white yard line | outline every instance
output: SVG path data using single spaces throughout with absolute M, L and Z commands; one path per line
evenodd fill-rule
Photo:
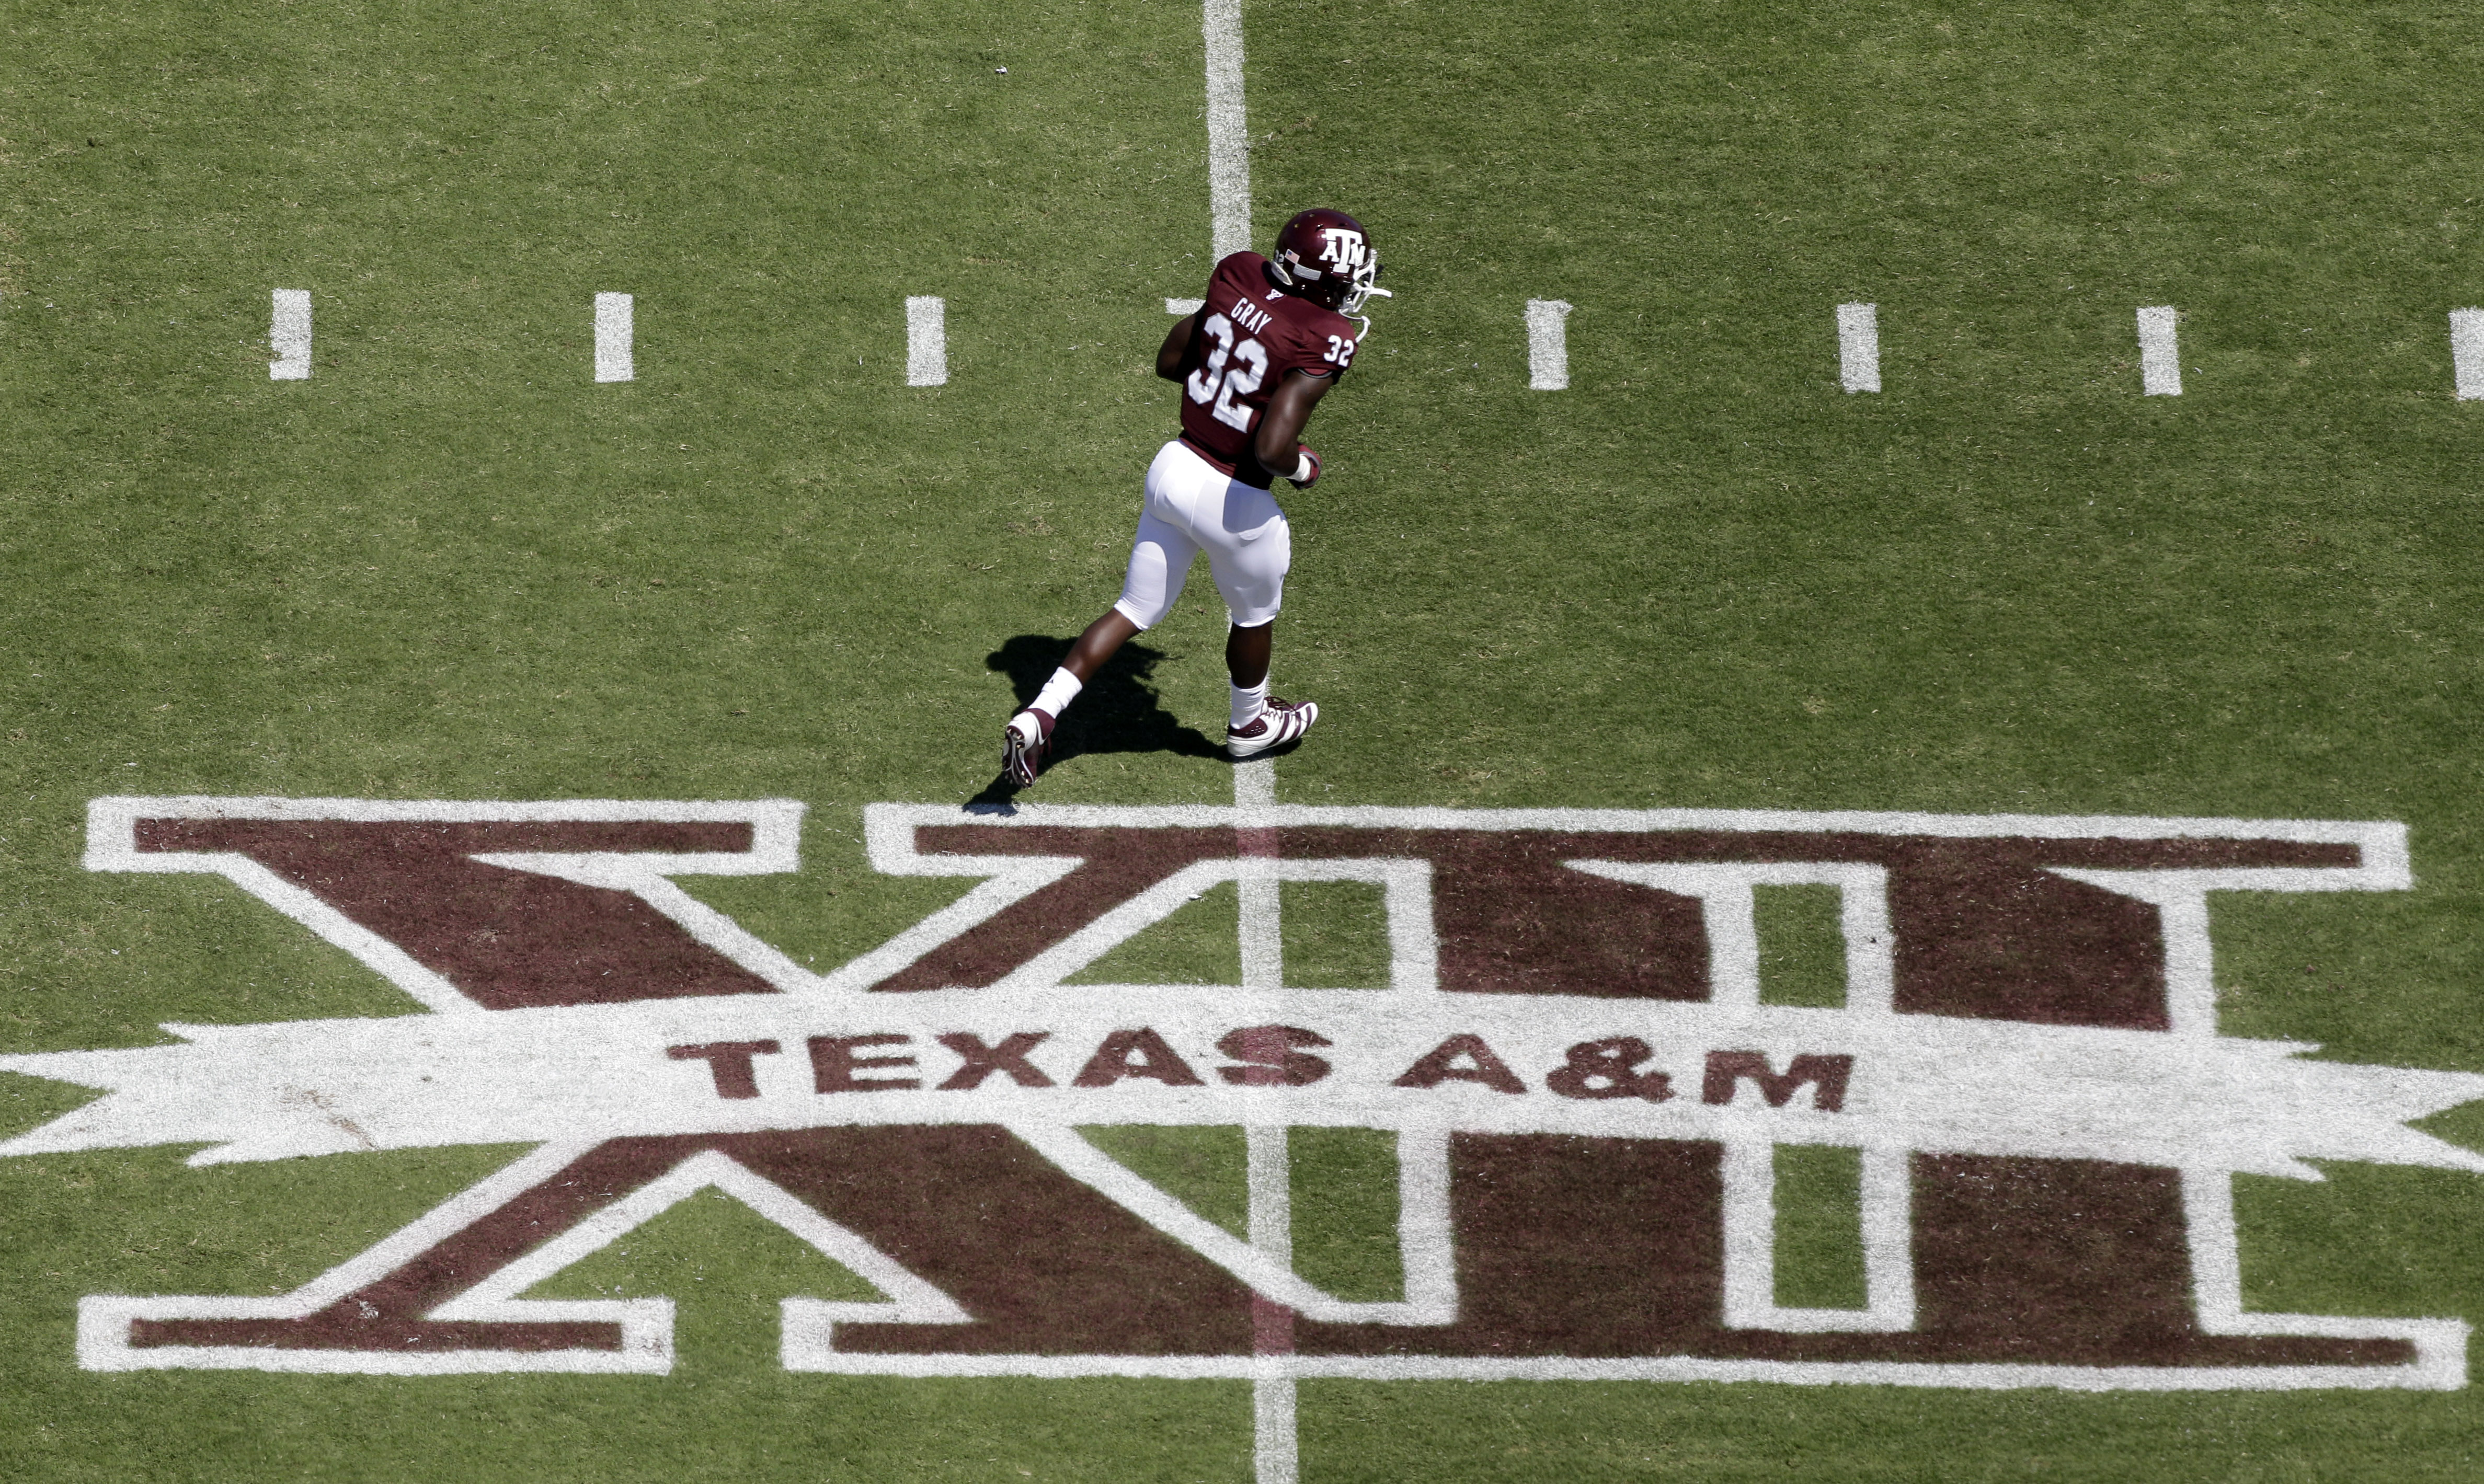
M 1249 1245 L 1290 1272 L 1292 1267 L 1289 1135 L 1285 1124 L 1246 1124 Z M 1254 1466 L 1256 1484 L 1298 1484 L 1297 1379 L 1273 1367 L 1254 1380 Z M 1238 879 L 1240 954 L 1244 987 L 1274 997 L 1281 994 L 1283 981 L 1280 884 L 1273 876 Z M 1244 856 L 1274 855 L 1273 837 L 1249 830 L 1252 813 L 1275 804 L 1273 759 L 1257 759 L 1234 769 L 1234 799 Z M 1271 1300 L 1255 1296 L 1255 1351 L 1282 1364 L 1290 1358 L 1292 1312 L 1270 1309 Z
M 1290 1217 L 1290 1164 L 1288 1129 L 1282 1124 L 1246 1126 L 1250 1245 L 1291 1272 L 1293 1258 Z M 1254 1466 L 1256 1484 L 1297 1484 L 1299 1473 L 1296 1377 L 1288 1373 L 1259 1375 L 1254 1382 Z M 1278 1343 L 1259 1344 L 1255 1314 L 1255 1349 L 1276 1358 L 1272 1370 L 1290 1361 L 1292 1312 L 1280 1309 L 1268 1319 Z M 1272 1307 L 1274 1301 L 1255 1296 L 1255 1309 Z
M 1563 300 L 1528 300 L 1525 310 L 1529 349 L 1530 390 L 1566 390 L 1570 384 L 1566 340 L 1566 318 L 1574 307 Z
M 1280 881 L 1272 875 L 1245 874 L 1238 880 L 1241 981 L 1246 988 L 1273 994 L 1282 989 Z M 1259 758 L 1234 767 L 1234 800 L 1241 819 L 1248 821 L 1250 810 L 1274 805 L 1273 759 Z M 1246 857 L 1274 856 L 1274 848 L 1268 837 L 1250 832 L 1246 823 L 1240 853 Z
M 1881 387 L 1876 303 L 1848 303 L 1837 307 L 1841 383 L 1845 392 L 1880 392 Z
M 634 381 L 634 297 L 628 293 L 598 292 L 594 302 L 594 380 L 599 383 Z
M 1254 1458 L 1256 1484 L 1297 1484 L 1299 1477 L 1297 1404 L 1297 1381 L 1292 1374 L 1258 1378 L 1254 1385 L 1255 1451 Z
M 1202 0 L 1211 221 L 1211 262 L 1253 246 L 1241 0 Z M 1246 1132 L 1250 1157 L 1251 1240 L 1290 1266 L 1289 1159 L 1285 1128 L 1251 1126 Z M 1295 1484 L 1299 1477 L 1295 1381 L 1291 1373 L 1260 1375 L 1254 1383 L 1254 1468 L 1256 1484 Z M 1241 948 L 1245 985 L 1273 991 L 1282 985 L 1278 882 L 1270 878 L 1239 880 Z M 1236 810 L 1269 806 L 1274 803 L 1273 762 L 1259 759 L 1234 769 Z M 1168 315 L 1189 315 L 1204 307 L 1200 299 L 1167 297 Z
M 278 288 L 272 291 L 271 328 L 269 337 L 273 359 L 269 365 L 270 380 L 307 380 L 311 374 L 312 311 L 310 293 L 306 290 Z
M 2457 400 L 2484 400 L 2484 309 L 2456 309 L 2449 312 L 2451 348 Z
M 1211 220 L 1211 250 L 1214 260 L 1250 248 L 1253 244 L 1248 134 L 1244 98 L 1244 52 L 1240 0 L 1202 0 Z
M 2144 395 L 2182 395 L 2176 325 L 2176 310 L 2171 306 L 2141 307 L 2137 311 L 2137 325 L 2141 353 Z
M 945 301 L 938 296 L 909 296 L 905 302 L 907 332 L 907 386 L 944 386 L 949 378 L 945 336 Z

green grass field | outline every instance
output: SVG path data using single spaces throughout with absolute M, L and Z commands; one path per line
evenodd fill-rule
M 2484 574 L 2475 534 L 2484 412 L 2453 398 L 2446 312 L 2484 300 L 2484 18 L 2451 4 L 1487 4 L 1477 0 L 1248 0 L 1255 229 L 1319 202 L 1360 215 L 1390 267 L 1368 348 L 1311 426 L 1327 476 L 1287 502 L 1297 550 L 1274 679 L 1324 717 L 1277 778 L 1284 803 L 1845 809 L 2405 821 L 2414 891 L 2218 899 L 2222 1029 L 2380 1065 L 2484 1072 Z M 214 877 L 94 876 L 80 868 L 88 799 L 117 794 L 460 798 L 797 798 L 811 805 L 800 874 L 688 884 L 800 962 L 842 963 L 959 895 L 959 882 L 877 876 L 859 841 L 865 803 L 967 801 L 989 788 L 1017 657 L 1069 637 L 1116 596 L 1146 462 L 1174 422 L 1151 352 L 1210 261 L 1197 4 L 350 3 L 81 6 L 19 0 L 0 32 L 0 1054 L 161 1042 L 157 1025 L 403 1013 L 409 1003 L 359 964 Z M 850 1282 L 766 1224 L 709 1199 L 564 1280 L 678 1300 L 681 1362 L 670 1376 L 355 1377 L 77 1368 L 75 1307 L 89 1293 L 268 1294 L 298 1285 L 508 1160 L 510 1149 L 451 1148 L 190 1169 L 174 1148 L 0 1160 L 0 1476 L 52 1484 L 1249 1479 L 1251 1391 L 1237 1382 L 837 1379 L 776 1366 L 775 1300 Z M 2484 1443 L 2476 1390 L 2061 1394 L 1846 1387 L 1319 1382 L 1301 1392 L 1305 1481 L 2470 1479 Z M 2244 1183 L 2245 1300 L 2259 1309 L 2484 1319 L 2484 1183 L 2444 1172 L 2336 1164 L 2325 1184 Z M 1029 796 L 1052 803 L 1227 803 L 1231 770 L 1173 742 L 1221 722 L 1223 612 L 1205 575 L 1135 656 L 1172 721 L 1062 762 Z M 1230 975 L 1230 894 L 1128 950 L 1169 980 Z M 1235 1150 L 1138 1134 L 1125 1152 L 1234 1222 Z M 1367 901 L 1304 897 L 1301 955 L 1355 985 Z M 2179 307 L 2185 395 L 2141 397 L 2133 308 Z M 1884 393 L 1839 392 L 1833 306 L 1878 303 Z M 1389 1282 L 1374 1211 L 1297 1239 L 1341 1283 Z M 1528 391 L 1523 301 L 1569 300 L 1570 391 Z M 636 381 L 589 381 L 590 299 L 636 296 Z M 268 380 L 268 292 L 312 292 L 315 374 Z M 947 298 L 950 383 L 904 386 L 904 296 Z M 0 1075 L 0 1132 L 28 1129 L 88 1094 Z M 1371 1150 L 1340 1138 L 1296 1173 L 1356 1188 Z M 1795 945 L 1770 960 L 1795 1004 L 1821 964 Z M 1830 1158 L 1802 1173 L 1833 1210 L 1854 1177 Z M 1829 1253 L 1797 1278 L 1834 1295 L 1860 1282 Z M 2471 1111 L 2430 1125 L 2484 1147 Z

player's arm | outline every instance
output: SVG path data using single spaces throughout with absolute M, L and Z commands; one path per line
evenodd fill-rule
M 1189 360 L 1191 347 L 1200 331 L 1200 323 L 1204 311 L 1201 310 L 1183 318 L 1174 325 L 1160 348 L 1156 363 L 1156 374 L 1162 379 L 1181 381 L 1187 373 L 1184 368 Z
M 1282 474 L 1299 487 L 1307 488 L 1317 478 L 1319 467 L 1316 455 L 1299 442 L 1311 412 L 1336 380 L 1336 376 L 1295 369 L 1288 372 L 1274 394 L 1256 431 L 1254 451 L 1263 467 Z

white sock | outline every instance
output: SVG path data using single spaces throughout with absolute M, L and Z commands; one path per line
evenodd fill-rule
M 1071 672 L 1064 666 L 1056 669 L 1028 709 L 1039 710 L 1056 718 L 1083 688 L 1083 683 Z
M 1253 688 L 1246 688 L 1228 684 L 1231 707 L 1230 728 L 1237 731 L 1251 725 L 1265 711 L 1268 692 L 1268 683 L 1264 677 L 1262 682 Z

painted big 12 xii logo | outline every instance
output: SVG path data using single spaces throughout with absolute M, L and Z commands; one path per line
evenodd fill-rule
M 2308 1060 L 2308 1046 L 2219 1035 L 2209 929 L 2210 893 L 2401 890 L 2412 880 L 2400 823 L 1794 812 L 872 805 L 864 818 L 877 871 L 974 882 L 957 901 L 832 973 L 814 973 L 682 890 L 675 877 L 796 870 L 800 803 L 101 797 L 90 805 L 90 870 L 217 874 L 387 978 L 426 1009 L 399 1016 L 166 1028 L 177 1044 L 0 1057 L 0 1068 L 103 1090 L 102 1097 L 1 1146 L 0 1154 L 198 1144 L 193 1165 L 421 1147 L 525 1144 L 533 1150 L 298 1290 L 278 1297 L 95 1294 L 79 1306 L 79 1364 L 345 1372 L 665 1372 L 673 1361 L 670 1301 L 528 1299 L 528 1290 L 701 1189 L 722 1190 L 868 1281 L 874 1301 L 784 1300 L 781 1361 L 792 1370 L 904 1375 L 1634 1379 L 2111 1389 L 2462 1388 L 2466 1323 L 2246 1311 L 2231 1191 L 2236 1173 L 2318 1179 L 2314 1158 L 2484 1170 L 2484 1159 L 2407 1125 L 2484 1093 L 2484 1076 Z M 1290 1256 L 1289 1135 L 1322 1126 L 1393 1141 L 1400 1292 L 1344 1299 L 1305 1279 Z M 1775 1272 L 1778 1149 L 1795 1145 L 1859 1151 L 1861 1305 L 1780 1306 Z M 1278 882 L 1362 882 L 1386 904 L 1387 983 L 1350 990 L 1286 986 Z M 1241 1125 L 1249 1147 L 1250 1229 L 1229 1231 L 1109 1154 L 1087 1131 L 1118 1125 Z M 1069 984 L 1135 934 L 1224 881 L 1240 888 L 1242 985 Z M 1844 1003 L 1805 1009 L 1763 1002 L 1755 894 L 1785 884 L 1833 888 L 1844 944 Z

